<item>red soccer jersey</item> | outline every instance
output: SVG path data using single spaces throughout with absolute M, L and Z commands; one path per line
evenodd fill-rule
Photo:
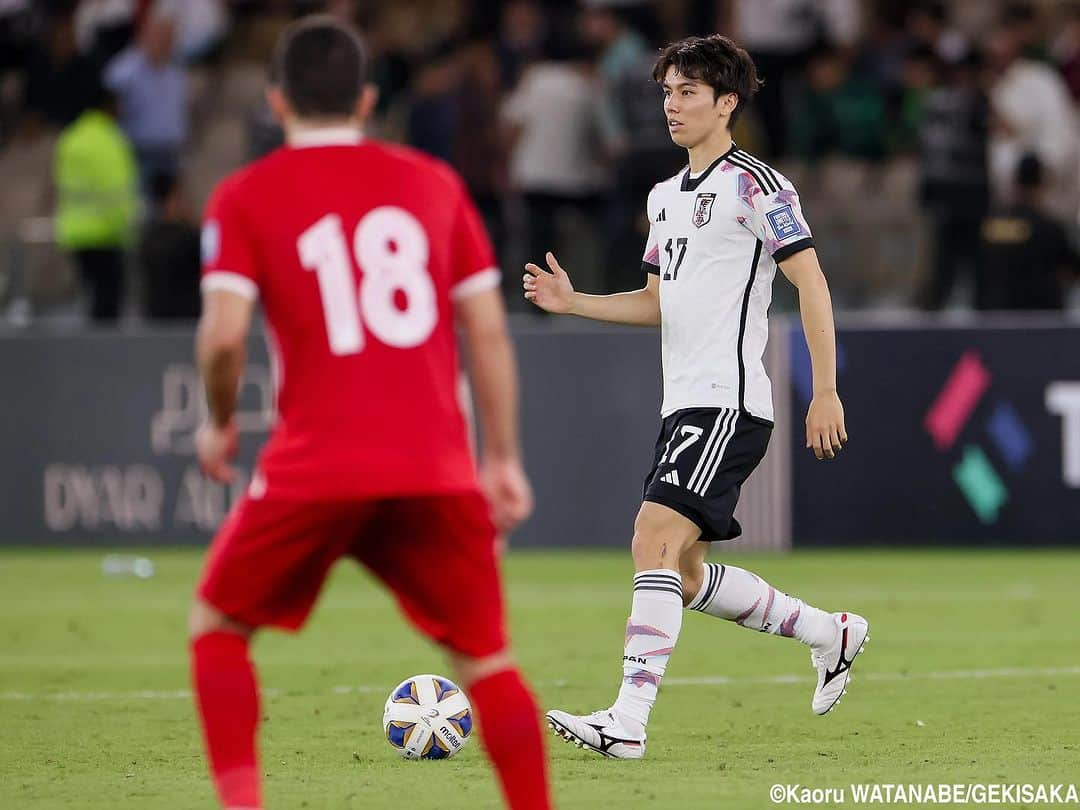
M 267 320 L 278 395 L 278 419 L 259 461 L 258 474 L 272 496 L 307 500 L 438 493 L 476 489 L 476 480 L 465 421 L 458 397 L 458 365 L 453 324 L 453 299 L 498 285 L 491 245 L 460 178 L 444 164 L 410 149 L 360 139 L 348 130 L 317 130 L 221 181 L 209 202 L 203 232 L 203 290 L 229 290 L 260 299 Z

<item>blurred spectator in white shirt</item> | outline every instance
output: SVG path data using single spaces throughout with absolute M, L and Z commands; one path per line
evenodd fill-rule
M 553 36 L 547 58 L 527 68 L 518 85 L 507 98 L 502 109 L 502 117 L 510 149 L 509 178 L 513 190 L 519 193 L 524 204 L 527 231 L 525 240 L 528 260 L 542 262 L 545 251 L 552 250 L 558 255 L 564 243 L 560 242 L 557 222 L 563 212 L 569 210 L 589 223 L 593 232 L 599 232 L 598 216 L 602 211 L 602 200 L 610 185 L 610 176 L 606 166 L 607 148 L 617 136 L 609 128 L 613 119 L 608 108 L 609 102 L 603 83 L 591 73 L 589 66 L 565 36 Z
M 510 125 L 513 144 L 510 161 L 510 178 L 515 187 L 522 190 L 581 197 L 597 193 L 605 188 L 608 178 L 603 161 L 602 144 L 611 133 L 601 130 L 606 124 L 603 108 L 607 102 L 599 83 L 591 76 L 586 65 L 576 59 L 559 56 L 536 63 L 527 69 L 518 85 L 506 99 L 502 111 L 503 118 Z
M 1061 76 L 1049 65 L 1026 58 L 1020 53 L 1023 46 L 1022 34 L 1003 20 L 993 30 L 987 40 L 988 51 L 993 77 L 990 95 L 995 117 L 995 126 L 990 146 L 991 177 L 999 200 L 1013 199 L 1013 181 L 1020 158 L 1027 153 L 1034 154 L 1046 170 L 1047 206 L 1060 216 L 1071 218 L 1076 210 L 1076 171 L 1078 141 L 1076 112 L 1067 86 Z
M 213 55 L 223 40 L 228 29 L 228 15 L 221 0 L 156 0 L 153 11 L 154 16 L 171 18 L 175 25 L 174 55 L 181 61 L 187 64 L 198 63 Z

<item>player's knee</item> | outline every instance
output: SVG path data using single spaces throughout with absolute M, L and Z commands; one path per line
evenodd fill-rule
M 646 510 L 642 510 L 636 518 L 631 548 L 636 570 L 650 570 L 658 568 L 675 568 L 682 551 L 679 541 L 668 531 L 670 527 L 658 516 Z
M 516 666 L 513 658 L 508 648 L 487 656 L 475 657 L 452 651 L 447 652 L 450 662 L 455 672 L 458 682 L 467 687 L 469 685 L 485 678 Z
M 220 611 L 204 601 L 196 599 L 192 604 L 188 617 L 188 626 L 189 638 L 194 639 L 206 634 L 214 632 L 231 632 L 247 637 L 252 634 L 253 628 L 231 619 Z

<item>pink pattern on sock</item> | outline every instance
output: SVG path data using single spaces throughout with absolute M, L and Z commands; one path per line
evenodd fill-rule
M 796 610 L 781 623 L 779 630 L 779 635 L 786 637 L 794 637 L 795 633 L 795 626 L 800 614 L 800 608 L 796 608 Z
M 669 639 L 670 636 L 657 628 L 647 625 L 636 625 L 628 618 L 626 628 L 625 643 L 628 643 L 632 637 L 640 635 Z
M 653 656 L 668 656 L 672 654 L 674 647 L 668 647 L 655 650 L 637 653 L 635 655 L 642 658 Z
M 631 674 L 624 677 L 625 682 L 636 687 L 640 688 L 648 684 L 658 687 L 660 683 L 660 676 L 644 670 L 638 670 Z
M 757 609 L 760 604 L 760 598 L 755 601 L 753 605 L 744 612 L 735 618 L 735 623 L 742 625 L 745 619 L 746 619 Z
M 768 620 L 775 597 L 775 589 L 770 585 L 769 590 L 768 599 L 762 620 L 761 629 L 764 632 L 767 628 Z

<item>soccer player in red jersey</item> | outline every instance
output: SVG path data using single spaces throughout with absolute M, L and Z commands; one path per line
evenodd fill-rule
M 248 640 L 263 625 L 296 631 L 307 617 L 333 563 L 352 556 L 388 586 L 413 624 L 445 648 L 477 711 L 479 728 L 510 808 L 550 807 L 538 709 L 509 653 L 495 548 L 496 531 L 513 529 L 532 509 L 532 494 L 520 461 L 515 367 L 491 247 L 461 180 L 449 167 L 412 150 L 367 140 L 360 129 L 375 103 L 374 89 L 365 84 L 363 46 L 349 28 L 320 16 L 291 25 L 276 47 L 270 105 L 286 130 L 287 146 L 225 178 L 209 201 L 204 229 L 203 312 L 197 339 L 198 360 L 208 397 L 209 419 L 197 434 L 197 452 L 204 471 L 215 480 L 231 481 L 230 460 L 236 450 L 235 400 L 245 357 L 245 340 L 257 299 L 265 310 L 278 389 L 278 418 L 245 496 L 227 517 L 209 551 L 190 617 L 192 675 L 212 777 L 226 808 L 262 807 L 256 744 L 260 700 Z M 483 433 L 478 477 L 457 392 L 456 322 L 463 336 Z

